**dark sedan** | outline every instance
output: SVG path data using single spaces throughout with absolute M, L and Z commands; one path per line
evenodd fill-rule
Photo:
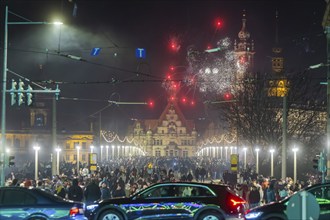
M 248 210 L 245 216 L 246 220 L 283 220 L 294 219 L 287 213 L 293 211 L 288 209 L 294 209 L 294 207 L 289 205 L 291 200 L 290 200 L 295 194 L 278 202 L 275 202 Z M 297 193 L 302 193 L 300 192 L 305 191 L 315 196 L 316 202 L 319 206 L 319 220 L 330 220 L 330 183 L 325 183 L 323 184 L 318 184 L 308 187 Z M 318 211 L 316 208 L 315 207 L 315 211 Z M 296 220 L 300 220 L 299 218 Z M 303 210 L 298 210 L 301 211 Z
M 85 215 L 91 220 L 106 220 L 110 219 L 115 220 L 154 219 L 172 219 L 170 220 L 179 219 L 210 220 L 220 220 L 229 219 L 234 220 L 243 219 L 243 215 L 245 210 L 245 201 L 231 190 L 227 185 L 223 185 L 183 182 L 169 182 L 165 183 L 159 183 L 152 185 L 128 198 L 124 198 L 110 199 L 98 201 L 93 204 L 86 206 Z
M 79 202 L 68 201 L 61 198 L 43 190 L 39 189 L 29 189 L 22 187 L 0 187 L 0 220 L 17 220 L 21 219 L 28 220 L 85 220 L 86 218 L 84 215 L 84 204 Z

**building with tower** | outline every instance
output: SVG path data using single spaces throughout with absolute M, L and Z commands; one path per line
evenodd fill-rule
M 239 67 L 237 75 L 236 80 L 241 81 L 246 75 L 247 74 L 253 72 L 254 62 L 254 53 L 255 55 L 254 46 L 254 41 L 249 37 L 251 37 L 249 32 L 247 29 L 247 21 L 245 9 L 243 12 L 242 25 L 241 29 L 238 34 L 238 40 L 239 41 L 235 40 L 234 45 L 234 51 L 236 55 L 238 62 Z

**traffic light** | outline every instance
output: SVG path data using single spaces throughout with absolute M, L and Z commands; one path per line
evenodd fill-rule
M 15 165 L 15 161 L 13 160 L 15 160 L 15 156 L 9 156 L 8 166 L 9 165 L 10 166 L 14 166 Z
M 321 152 L 319 157 L 318 164 L 318 171 L 321 172 L 326 172 L 327 170 L 326 162 L 326 158 L 323 152 Z
M 19 106 L 25 103 L 24 100 L 24 94 L 22 93 L 18 93 L 18 104 Z
M 18 87 L 19 92 L 23 92 L 24 90 L 24 82 L 21 80 L 19 80 Z
M 15 92 L 17 88 L 16 89 L 17 83 L 14 79 L 12 79 L 11 88 L 11 93 L 10 91 L 11 99 L 11 105 L 14 105 L 16 102 L 16 96 Z
M 317 170 L 320 168 L 318 168 L 319 164 L 319 160 L 320 156 L 319 155 L 315 155 L 317 156 L 313 159 L 313 168 Z
M 27 104 L 29 107 L 32 103 L 33 102 L 32 97 L 33 97 L 32 90 L 33 90 L 31 86 L 29 85 L 28 84 L 27 93 Z

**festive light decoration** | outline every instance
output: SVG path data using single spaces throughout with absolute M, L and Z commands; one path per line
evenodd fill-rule
M 134 138 L 130 139 L 127 137 L 125 136 L 122 140 L 115 132 L 109 131 L 107 131 L 101 130 L 101 134 L 104 140 L 109 143 L 118 143 L 118 142 L 122 143 L 126 143 L 136 145 L 134 146 L 138 148 L 137 149 L 142 155 L 146 155 L 146 153 L 143 149 L 143 144 L 142 146 L 141 141 L 137 140 L 133 137 Z

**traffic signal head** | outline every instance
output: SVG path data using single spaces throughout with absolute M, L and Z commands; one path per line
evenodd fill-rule
M 22 93 L 18 93 L 18 104 L 19 106 L 25 103 L 24 100 L 24 94 Z
M 27 95 L 27 105 L 30 106 L 32 104 L 33 100 L 32 101 L 33 96 L 32 91 L 33 90 L 31 86 L 29 84 L 28 87 L 27 92 L 28 90 Z
M 24 82 L 21 80 L 19 80 L 18 87 L 19 92 L 20 91 L 24 91 Z
M 317 170 L 319 169 L 319 155 L 317 155 L 313 160 L 313 168 Z
M 10 92 L 11 98 L 11 105 L 14 105 L 16 102 L 16 96 L 15 92 Z
M 15 156 L 9 156 L 9 160 L 8 165 L 10 166 L 14 166 L 15 165 L 15 161 L 13 160 L 15 160 Z
M 13 91 L 14 91 L 18 88 L 15 87 L 17 86 L 17 82 L 13 79 L 12 78 L 11 89 Z

